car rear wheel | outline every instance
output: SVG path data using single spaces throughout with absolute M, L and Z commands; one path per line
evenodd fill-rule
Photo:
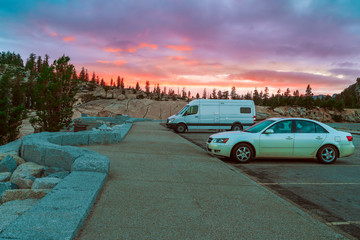
M 337 159 L 338 155 L 337 150 L 334 146 L 330 145 L 326 145 L 322 147 L 321 147 L 317 154 L 317 157 L 318 161 L 324 164 L 329 164 L 334 163 Z
M 253 156 L 253 150 L 250 145 L 249 145 L 245 143 L 240 143 L 235 146 L 232 151 L 231 158 L 235 161 L 242 163 L 247 163 L 252 160 Z
M 184 133 L 186 131 L 186 127 L 185 124 L 180 123 L 180 124 L 177 125 L 175 129 L 176 132 L 179 133 Z
M 243 126 L 240 124 L 234 124 L 231 129 L 233 131 L 242 131 L 243 130 Z

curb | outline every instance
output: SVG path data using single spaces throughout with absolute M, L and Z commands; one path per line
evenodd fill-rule
M 89 213 L 97 197 L 107 178 L 110 166 L 110 162 L 108 158 L 88 149 L 69 146 L 67 145 L 80 145 L 107 144 L 119 142 L 123 139 L 132 127 L 132 123 L 127 123 L 111 131 L 97 132 L 87 131 L 72 133 L 48 133 L 46 132 L 29 135 L 20 140 L 15 141 L 0 147 L 0 151 L 4 153 L 14 151 L 19 153 L 26 161 L 30 161 L 47 166 L 57 167 L 61 167 L 72 172 L 65 178 L 43 198 L 29 210 L 19 217 L 6 228 L 0 235 L 0 239 L 73 239 L 81 228 Z

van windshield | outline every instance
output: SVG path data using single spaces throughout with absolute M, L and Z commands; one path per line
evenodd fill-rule
M 186 105 L 184 108 L 179 111 L 176 115 L 182 115 L 189 107 L 189 105 Z
M 257 133 L 259 132 L 274 122 L 273 120 L 266 120 L 262 121 L 250 127 L 245 130 L 244 131 L 244 132 Z

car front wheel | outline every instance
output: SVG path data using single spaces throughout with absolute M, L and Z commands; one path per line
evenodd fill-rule
M 326 146 L 321 147 L 319 151 L 318 152 L 317 157 L 318 161 L 325 164 L 329 164 L 334 163 L 337 159 L 338 153 L 337 155 L 337 150 L 334 146 L 328 145 L 324 145 Z
M 251 147 L 248 144 L 244 143 L 240 143 L 235 146 L 232 151 L 231 158 L 235 161 L 242 163 L 247 163 L 252 160 L 253 156 L 253 151 Z

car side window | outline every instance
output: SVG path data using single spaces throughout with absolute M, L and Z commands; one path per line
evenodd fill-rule
M 307 121 L 296 121 L 296 133 L 316 133 L 315 123 Z
M 195 106 L 191 106 L 186 112 L 186 115 L 193 115 L 198 113 L 198 106 L 197 105 L 193 105 Z
M 291 133 L 292 131 L 292 121 L 280 121 L 282 122 L 277 123 L 269 128 L 273 130 L 275 134 L 278 133 Z
M 328 131 L 321 126 L 317 124 L 316 125 L 316 133 L 328 133 Z

